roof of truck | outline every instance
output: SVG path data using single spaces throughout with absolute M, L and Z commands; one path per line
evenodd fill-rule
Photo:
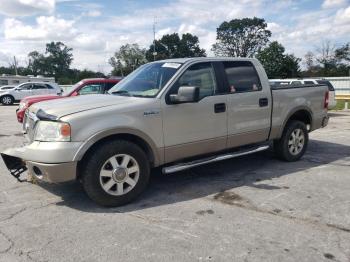
M 228 61 L 257 61 L 257 60 L 253 58 L 237 57 L 193 57 L 191 58 L 175 58 L 162 60 L 154 61 L 157 62 L 164 62 L 183 63 L 195 61 L 223 61 L 221 60 Z

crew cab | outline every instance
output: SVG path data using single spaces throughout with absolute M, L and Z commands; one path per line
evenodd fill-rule
M 63 95 L 57 95 L 53 94 L 49 95 L 44 95 L 30 96 L 25 98 L 21 100 L 18 108 L 16 112 L 18 122 L 22 123 L 25 112 L 28 107 L 35 103 L 44 101 L 57 99 L 69 97 L 73 96 L 93 94 L 102 94 L 106 93 L 109 89 L 119 82 L 121 78 L 112 78 L 108 79 L 102 78 L 91 78 L 87 79 L 83 79 L 74 85 L 68 90 L 63 93 Z
M 125 204 L 136 198 L 146 188 L 152 168 L 159 167 L 166 174 L 180 171 L 196 166 L 266 150 L 272 143 L 277 156 L 286 161 L 296 161 L 302 157 L 307 147 L 309 132 L 327 125 L 328 87 L 323 85 L 301 86 L 297 88 L 286 87 L 275 89 L 270 87 L 265 71 L 258 60 L 246 58 L 185 58 L 151 62 L 140 67 L 112 88 L 107 95 L 96 95 L 82 96 L 38 103 L 33 105 L 27 110 L 23 125 L 23 129 L 29 141 L 25 147 L 8 149 L 0 154 L 11 174 L 20 180 L 21 173 L 28 169 L 29 173 L 36 179 L 54 183 L 75 180 L 81 181 L 88 196 L 97 203 L 106 206 L 117 206 Z
M 5 90 L 5 92 L 0 92 L 0 102 L 4 105 L 11 105 L 15 102 L 19 102 L 22 99 L 26 97 L 34 95 L 53 94 L 57 95 L 61 94 L 61 90 L 57 84 L 56 83 L 48 82 L 29 82 L 27 83 L 23 83 L 11 89 Z

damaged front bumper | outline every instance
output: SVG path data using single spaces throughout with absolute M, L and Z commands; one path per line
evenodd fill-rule
M 60 142 L 55 143 L 51 142 L 33 142 L 32 144 L 19 148 L 11 148 L 1 153 L 2 158 L 11 175 L 15 177 L 18 181 L 23 182 L 24 180 L 20 178 L 21 174 L 27 170 L 28 170 L 29 174 L 40 180 L 53 183 L 58 183 L 77 179 L 76 178 L 77 161 L 72 161 L 76 152 L 80 146 L 80 143 L 76 143 L 72 142 L 68 143 Z

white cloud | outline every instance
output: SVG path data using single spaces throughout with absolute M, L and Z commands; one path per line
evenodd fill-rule
M 344 6 L 347 2 L 347 0 L 324 0 L 323 5 L 322 3 L 322 8 L 332 8 Z
M 104 51 L 106 47 L 106 41 L 102 41 L 103 37 L 104 36 L 100 37 L 96 35 L 82 34 L 76 36 L 73 41 L 72 44 L 73 48 L 81 49 L 89 51 Z
M 5 15 L 8 16 L 26 16 L 41 13 L 51 13 L 54 11 L 55 7 L 55 0 L 2 0 L 1 3 L 0 13 Z
M 350 6 L 345 9 L 341 9 L 337 11 L 335 20 L 336 24 L 338 24 L 345 25 L 350 31 Z
M 101 16 L 101 11 L 97 10 L 91 10 L 87 12 L 86 15 L 87 16 L 92 17 L 96 17 Z
M 47 17 L 45 16 L 41 16 L 36 18 L 36 25 L 26 25 L 22 22 L 18 20 L 13 18 L 9 18 L 5 19 L 4 24 L 4 34 L 6 39 L 15 40 L 51 40 L 49 41 L 68 39 L 77 34 L 75 27 L 73 27 L 74 21 L 70 20 L 66 20 L 52 16 Z

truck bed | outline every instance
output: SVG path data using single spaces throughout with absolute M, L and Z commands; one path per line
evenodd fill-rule
M 295 112 L 299 110 L 304 110 L 310 113 L 312 121 L 309 131 L 311 131 L 321 127 L 323 118 L 327 112 L 327 108 L 324 108 L 324 103 L 325 95 L 329 88 L 325 85 L 293 85 L 295 86 L 275 87 L 271 87 L 272 100 L 271 127 L 270 139 L 280 138 L 286 120 Z

